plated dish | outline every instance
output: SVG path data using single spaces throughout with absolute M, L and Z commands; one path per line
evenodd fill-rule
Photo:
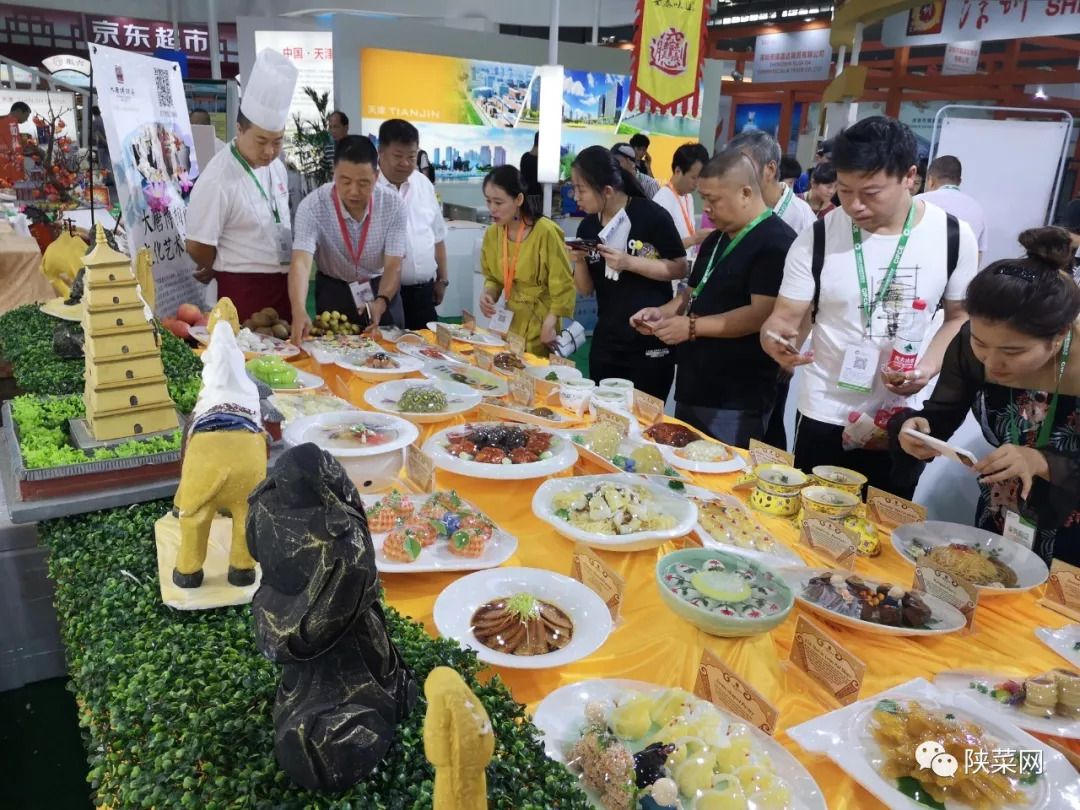
M 517 371 L 526 369 L 527 365 L 522 358 L 511 352 L 504 351 L 495 355 L 492 361 L 492 367 L 499 372 L 507 376 L 513 376 Z
M 478 329 L 469 329 L 457 324 L 438 324 L 434 322 L 429 322 L 426 327 L 434 334 L 438 325 L 444 326 L 449 329 L 454 340 L 481 346 L 504 346 L 505 342 L 494 334 Z
M 310 336 L 303 342 L 303 349 L 315 359 L 319 364 L 332 364 L 337 358 L 368 351 L 377 351 L 381 348 L 369 335 L 345 334 L 340 335 L 328 335 Z
M 538 669 L 563 666 L 592 654 L 605 642 L 613 629 L 610 611 L 601 598 L 577 580 L 545 570 L 513 567 L 488 569 L 464 576 L 446 587 L 436 600 L 433 613 L 436 628 L 443 637 L 452 638 L 476 652 L 478 658 L 486 663 L 509 668 Z
M 277 356 L 256 357 L 246 362 L 246 369 L 257 379 L 266 384 L 275 391 L 291 392 L 296 393 L 316 391 L 323 386 L 324 382 L 321 377 L 298 369 Z
M 546 406 L 528 406 L 506 401 L 489 400 L 485 403 L 493 415 L 509 421 L 516 421 L 551 428 L 563 428 L 578 421 Z
M 511 480 L 546 477 L 572 467 L 578 456 L 571 443 L 559 436 L 534 427 L 502 422 L 483 422 L 448 428 L 432 436 L 424 445 L 424 449 L 441 469 L 472 477 Z
M 348 401 L 329 394 L 317 394 L 309 392 L 296 393 L 279 391 L 274 393 L 268 401 L 282 414 L 286 425 L 300 418 L 319 414 L 355 410 L 359 410 Z
M 892 544 L 905 560 L 913 564 L 926 557 L 953 575 L 967 580 L 979 588 L 981 597 L 1027 591 L 1044 583 L 1050 575 L 1047 566 L 1040 557 L 1024 546 L 1006 538 L 971 526 L 937 521 L 901 525 L 892 534 Z
M 425 376 L 435 379 L 440 379 L 465 385 L 479 392 L 484 396 L 497 397 L 507 396 L 508 388 L 506 381 L 501 377 L 491 372 L 469 365 L 432 361 L 425 364 L 423 370 Z
M 379 382 L 403 378 L 407 375 L 423 370 L 424 362 L 408 355 L 384 352 L 380 347 L 379 349 L 345 355 L 334 360 L 336 365 L 351 372 L 366 381 Z
M 901 636 L 940 635 L 958 631 L 965 626 L 965 617 L 957 609 L 932 595 L 908 590 L 904 586 L 879 582 L 853 574 L 829 569 L 786 568 L 779 571 L 792 588 L 800 605 L 835 623 L 875 634 Z
M 1070 624 L 1058 629 L 1054 629 L 1042 627 L 1036 628 L 1035 633 L 1036 637 L 1075 667 L 1080 667 L 1080 624 Z
M 383 496 L 362 495 L 369 527 L 376 550 L 376 567 L 382 573 L 413 573 L 478 570 L 495 567 L 507 561 L 516 551 L 518 544 L 517 538 L 505 532 L 473 505 L 461 498 L 453 491 L 442 491 L 426 496 L 411 496 L 395 490 Z
M 961 695 L 946 693 L 920 678 L 787 730 L 788 735 L 808 751 L 824 754 L 893 810 L 927 810 L 927 806 L 949 810 L 1077 810 L 1080 806 L 1080 779 L 1064 757 L 993 713 L 988 712 Z M 965 763 L 987 763 L 987 767 L 965 767 Z M 1042 775 L 1034 772 L 1041 760 Z
M 1029 677 L 1012 677 L 977 671 L 951 671 L 938 674 L 934 679 L 935 686 L 945 691 L 960 693 L 989 711 L 1000 711 L 1008 721 L 1027 731 L 1080 740 L 1080 673 L 1070 669 L 1058 668 Z
M 773 566 L 803 565 L 802 557 L 782 543 L 773 539 L 752 516 L 736 497 L 688 485 L 683 493 L 698 509 L 698 520 L 695 533 L 706 548 L 717 548 L 734 551 Z
M 733 810 L 826 810 L 825 800 L 815 781 L 797 759 L 773 738 L 682 689 L 671 689 L 638 681 L 605 679 L 576 682 L 550 693 L 538 706 L 533 720 L 542 733 L 547 755 L 579 772 L 594 806 L 611 810 L 637 807 L 640 799 L 651 800 L 657 790 L 673 789 L 683 808 Z M 673 783 L 654 787 L 660 779 Z
M 410 342 L 407 338 L 398 342 L 397 347 L 398 351 L 426 362 L 446 362 L 469 365 L 468 359 L 461 354 L 429 344 L 421 339 L 417 342 Z
M 443 421 L 470 410 L 479 404 L 482 398 L 479 393 L 466 386 L 439 380 L 424 381 L 418 380 L 397 380 L 378 384 L 364 392 L 365 402 L 376 410 L 396 414 L 413 422 L 422 424 Z
M 722 474 L 734 472 L 746 468 L 747 462 L 741 455 L 722 443 L 701 439 L 691 441 L 682 447 L 666 445 L 662 446 L 662 452 L 665 459 L 675 467 L 693 472 L 708 474 Z
M 656 547 L 668 540 L 683 536 L 691 531 L 697 520 L 697 508 L 685 498 L 656 481 L 627 474 L 610 474 L 547 480 L 539 488 L 533 497 L 533 513 L 570 539 L 578 540 L 594 547 L 625 551 L 633 551 Z
M 247 328 L 241 328 L 236 337 L 239 348 L 248 356 L 267 356 L 294 357 L 300 354 L 300 348 L 286 341 L 272 336 L 259 334 Z M 189 330 L 190 336 L 200 343 L 208 345 L 210 341 L 210 334 L 206 326 L 192 326 Z
M 539 381 L 557 385 L 566 380 L 583 378 L 582 372 L 575 367 L 559 365 L 538 365 L 525 367 L 525 373 Z
M 603 422 L 578 430 L 566 431 L 562 433 L 575 445 L 583 456 L 602 468 L 610 471 L 663 476 L 671 478 L 683 478 L 682 474 L 666 461 L 660 447 L 623 436 L 612 423 Z
M 703 436 L 685 425 L 674 423 L 662 422 L 651 426 L 642 431 L 644 439 L 650 442 L 678 448 L 684 448 L 693 442 L 703 440 Z

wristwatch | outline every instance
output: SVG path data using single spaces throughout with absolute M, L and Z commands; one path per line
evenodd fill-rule
M 446 279 L 436 279 L 434 282 L 435 285 L 449 286 L 450 282 Z

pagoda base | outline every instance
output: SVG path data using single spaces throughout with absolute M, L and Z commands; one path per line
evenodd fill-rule
M 102 448 L 114 448 L 131 440 L 142 441 L 160 437 L 168 437 L 178 430 L 183 430 L 185 425 L 185 417 L 178 410 L 176 413 L 179 427 L 171 428 L 166 430 L 123 437 L 116 439 L 100 441 L 93 437 L 87 418 L 69 419 L 69 435 L 74 446 L 78 449 L 89 452 Z

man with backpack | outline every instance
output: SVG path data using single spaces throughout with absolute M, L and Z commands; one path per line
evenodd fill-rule
M 808 471 L 819 464 L 849 467 L 867 475 L 870 485 L 910 498 L 912 491 L 900 491 L 891 480 L 891 464 L 886 450 L 843 449 L 842 434 L 852 415 L 893 395 L 910 396 L 919 393 L 939 371 L 943 353 L 967 317 L 963 305 L 966 287 L 978 268 L 976 239 L 969 226 L 932 204 L 911 198 L 917 171 L 917 142 L 909 127 L 895 119 L 879 116 L 862 120 L 839 134 L 832 143 L 832 161 L 837 173 L 841 206 L 800 234 L 787 255 L 784 278 L 774 310 L 759 334 L 764 350 L 786 369 L 804 366 L 794 444 L 795 466 Z M 914 323 L 916 299 L 927 302 L 931 313 L 941 303 L 945 322 L 930 341 L 924 341 L 919 363 L 896 384 L 886 382 L 880 372 L 898 332 Z M 811 351 L 800 354 L 778 339 L 801 346 L 813 320 Z

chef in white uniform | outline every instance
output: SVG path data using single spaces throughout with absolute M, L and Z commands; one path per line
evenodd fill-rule
M 199 268 L 195 276 L 204 282 L 216 277 L 219 297 L 229 297 L 236 306 L 241 322 L 266 307 L 274 308 L 283 318 L 290 312 L 288 274 L 292 243 L 286 167 L 279 159 L 298 71 L 294 65 L 278 51 L 264 49 L 259 53 L 242 96 L 235 140 L 214 156 L 202 170 L 188 203 L 186 249 Z

